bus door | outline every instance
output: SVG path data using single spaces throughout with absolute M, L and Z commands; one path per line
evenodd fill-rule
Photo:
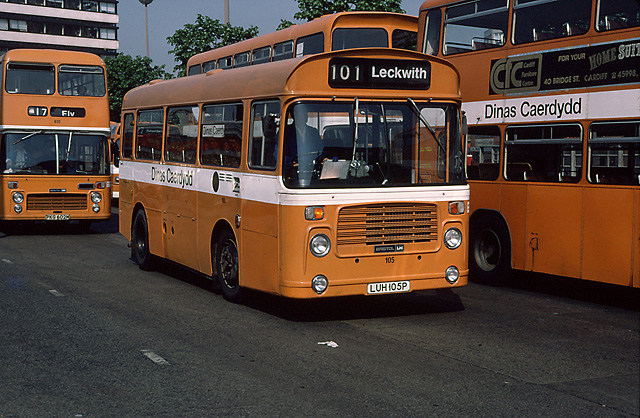
M 165 251 L 167 257 L 191 268 L 195 269 L 199 268 L 197 253 L 198 244 L 197 235 L 198 230 L 197 225 L 198 194 L 195 182 L 197 176 L 195 166 L 197 154 L 197 145 L 199 118 L 199 107 L 194 105 L 177 107 L 167 109 L 167 122 L 165 132 L 164 159 L 167 164 L 163 166 L 166 187 L 163 187 L 163 227 Z
M 278 139 L 280 120 L 280 103 L 276 101 L 253 102 L 251 110 L 248 164 L 251 172 L 245 175 L 240 186 L 241 196 L 242 237 L 240 250 L 242 254 L 254 254 L 256 257 L 240 257 L 241 283 L 244 286 L 259 288 L 268 292 L 279 292 L 278 245 L 278 179 L 275 172 L 277 165 Z M 266 282 L 273 288 L 264 288 Z

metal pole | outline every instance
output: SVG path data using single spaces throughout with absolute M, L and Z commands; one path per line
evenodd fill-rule
M 225 24 L 229 23 L 230 20 L 229 15 L 229 0 L 224 0 L 224 20 Z
M 148 59 L 149 57 L 149 43 L 148 24 L 147 5 L 146 3 L 145 5 L 145 18 L 146 38 L 146 55 Z

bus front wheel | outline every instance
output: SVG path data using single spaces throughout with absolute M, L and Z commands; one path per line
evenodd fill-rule
M 472 277 L 483 283 L 495 285 L 503 284 L 507 281 L 511 268 L 511 246 L 508 229 L 504 222 L 495 216 L 484 216 L 472 222 L 470 230 L 470 244 L 469 265 Z
M 146 216 L 143 210 L 137 212 L 133 223 L 131 235 L 131 255 L 134 260 L 139 265 L 140 269 L 147 271 L 151 269 L 151 264 L 152 256 L 149 250 L 148 227 Z
M 237 244 L 233 235 L 229 230 L 223 230 L 217 240 L 216 249 L 216 270 L 221 292 L 224 298 L 229 301 L 236 303 L 241 302 L 243 295 L 242 289 L 239 284 L 239 260 Z

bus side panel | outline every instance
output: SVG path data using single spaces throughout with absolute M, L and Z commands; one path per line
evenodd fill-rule
M 243 199 L 241 209 L 241 230 L 242 238 L 240 244 L 240 282 L 242 286 L 256 289 L 272 293 L 279 293 L 278 248 L 278 205 Z
M 122 177 L 120 184 L 120 195 L 118 203 L 119 207 L 119 231 L 127 240 L 131 240 L 131 219 L 133 207 L 133 193 L 132 170 L 133 166 L 131 161 L 127 160 L 120 160 L 120 167 Z
M 197 235 L 197 219 L 198 197 L 199 193 L 197 191 L 165 186 L 163 189 L 163 226 L 164 240 L 166 256 L 170 259 L 193 269 L 198 269 L 198 265 L 197 250 L 198 246 Z
M 580 277 L 581 271 L 582 223 L 583 198 L 581 187 L 556 185 L 552 187 L 532 184 L 528 187 L 527 210 L 527 224 L 525 268 L 528 270 L 571 277 Z
M 506 220 L 511 237 L 512 253 L 512 267 L 516 269 L 525 269 L 525 253 L 528 246 L 526 231 L 527 214 L 525 209 L 527 204 L 527 185 L 515 183 L 504 183 L 501 185 L 500 204 L 500 210 Z M 472 211 L 474 208 L 473 197 L 471 201 Z
M 140 202 L 143 206 L 146 214 L 148 226 L 149 244 L 150 252 L 154 255 L 165 258 L 166 256 L 163 240 L 162 227 L 162 201 L 162 186 L 146 183 L 134 182 L 134 195 L 138 197 L 136 203 Z
M 628 286 L 633 284 L 634 257 L 637 267 L 638 251 L 638 190 L 619 188 L 590 187 L 585 189 L 584 242 L 584 263 L 583 278 L 587 279 Z M 630 224 L 636 219 L 635 228 Z M 638 286 L 636 275 L 636 286 Z M 610 210 L 615 207 L 615 211 Z

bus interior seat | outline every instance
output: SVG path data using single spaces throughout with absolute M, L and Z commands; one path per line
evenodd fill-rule
M 529 163 L 521 163 L 518 162 L 514 163 L 507 163 L 507 179 L 514 180 L 522 180 L 527 181 L 531 174 L 533 170 Z

